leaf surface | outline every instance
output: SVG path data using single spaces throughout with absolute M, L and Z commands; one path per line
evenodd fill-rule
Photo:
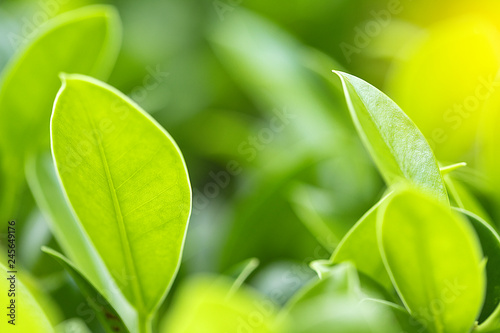
M 449 207 L 433 198 L 413 189 L 398 190 L 379 212 L 377 224 L 379 244 L 384 262 L 395 287 L 410 314 L 425 323 L 430 332 L 443 333 L 469 332 L 473 326 L 483 303 L 485 287 L 485 282 L 480 245 L 474 231 L 464 218 L 451 211 Z
M 80 75 L 64 75 L 63 84 L 55 103 L 51 124 L 52 151 L 59 177 L 69 200 L 84 229 L 119 287 L 130 303 L 143 315 L 151 315 L 162 300 L 177 273 L 191 207 L 191 192 L 187 171 L 182 155 L 170 135 L 147 114 L 120 92 L 94 79 Z
M 419 187 L 432 193 L 441 200 L 448 201 L 446 189 L 438 164 L 430 147 L 423 135 L 406 114 L 386 95 L 368 83 L 354 76 L 341 72 L 336 72 L 341 79 L 347 103 L 356 128 L 361 138 L 386 182 L 391 185 L 407 180 Z

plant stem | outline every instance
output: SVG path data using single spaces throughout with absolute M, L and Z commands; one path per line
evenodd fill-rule
M 142 314 L 139 314 L 139 333 L 152 333 L 152 320 L 151 316 L 146 315 Z

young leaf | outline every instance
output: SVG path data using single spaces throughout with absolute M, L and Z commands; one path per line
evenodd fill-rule
M 422 321 L 430 332 L 444 333 L 470 332 L 479 313 L 484 298 L 485 280 L 480 245 L 473 230 L 463 218 L 450 210 L 450 208 L 435 199 L 414 190 L 407 189 L 398 191 L 379 211 L 377 225 L 379 244 L 384 262 L 399 295 L 412 316 Z
M 59 177 L 69 200 L 84 229 L 122 292 L 143 318 L 139 320 L 146 321 L 162 300 L 177 273 L 191 207 L 191 191 L 186 167 L 180 151 L 168 133 L 125 95 L 97 80 L 80 75 L 64 75 L 62 87 L 55 102 L 51 125 L 52 151 Z
M 0 91 L 0 155 L 5 179 L 2 185 L 4 193 L 9 193 L 1 204 L 0 211 L 4 214 L 15 214 L 17 194 L 24 186 L 22 170 L 25 156 L 40 149 L 48 149 L 49 145 L 48 127 L 52 105 L 60 84 L 58 74 L 63 71 L 92 75 L 103 79 L 107 77 L 118 53 L 121 34 L 119 19 L 115 10 L 110 6 L 95 5 L 72 11 L 59 16 L 43 25 L 37 37 L 13 59 L 3 72 Z
M 330 267 L 330 272 L 324 276 L 321 280 L 313 281 L 299 292 L 289 303 L 283 311 L 283 316 L 291 321 L 289 332 L 298 333 L 328 333 L 333 331 L 355 333 L 361 332 L 398 333 L 403 330 L 399 323 L 401 316 L 401 310 L 386 306 L 382 306 L 378 303 L 362 301 L 368 298 L 385 296 L 372 280 L 358 276 L 355 267 L 348 262 Z M 408 321 L 404 325 L 408 332 L 417 332 L 417 327 L 408 330 Z
M 337 247 L 330 260 L 334 264 L 345 262 L 352 262 L 359 271 L 369 276 L 383 286 L 388 290 L 392 290 L 392 284 L 384 266 L 378 247 L 378 243 L 376 234 L 377 214 L 380 206 L 389 199 L 389 195 L 383 198 L 375 205 L 355 224 Z
M 2 273 L 2 277 L 0 280 L 0 287 L 2 291 L 2 305 L 4 314 L 0 323 L 0 331 L 5 332 L 13 332 L 48 333 L 55 332 L 49 320 L 41 307 L 25 285 L 15 273 L 9 273 L 10 270 L 0 262 L 0 270 Z M 15 295 L 8 296 L 11 284 L 15 284 Z M 13 319 L 13 324 L 8 322 Z M 14 274 L 14 279 L 11 278 Z M 14 315 L 10 316 L 11 312 Z
M 408 117 L 393 101 L 380 91 L 366 82 L 354 76 L 341 72 L 334 72 L 341 78 L 347 103 L 352 117 L 358 132 L 374 161 L 389 186 L 406 179 L 410 181 L 419 187 L 432 193 L 443 202 L 448 200 L 446 189 L 437 162 L 429 145 L 422 134 L 415 125 Z
M 485 221 L 481 217 L 466 210 L 458 208 L 454 208 L 454 210 L 464 215 L 469 221 L 475 230 L 480 241 L 484 256 L 487 260 L 486 266 L 487 284 L 485 299 L 481 313 L 478 320 L 481 323 L 487 319 L 495 310 L 500 304 L 500 238 L 496 231 Z
M 49 248 L 43 247 L 42 250 L 56 260 L 72 278 L 75 282 L 84 296 L 88 303 L 95 312 L 96 316 L 107 332 L 121 332 L 128 333 L 129 331 L 116 311 L 108 302 L 104 296 L 90 283 L 68 259 L 61 254 Z

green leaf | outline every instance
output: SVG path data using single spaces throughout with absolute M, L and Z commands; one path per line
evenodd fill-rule
M 480 241 L 483 253 L 487 261 L 486 265 L 487 285 L 485 298 L 479 321 L 481 323 L 487 319 L 495 310 L 500 304 L 500 238 L 496 231 L 484 220 L 476 214 L 460 208 L 455 208 L 454 210 L 464 215 L 469 221 L 475 230 Z
M 63 75 L 63 84 L 55 103 L 51 124 L 52 150 L 58 174 L 68 198 L 83 227 L 121 291 L 143 318 L 138 321 L 146 321 L 163 299 L 177 273 L 191 207 L 191 191 L 187 171 L 182 155 L 170 135 L 148 115 L 127 97 L 108 85 L 91 78 L 80 75 Z
M 42 308 L 31 293 L 29 289 L 19 278 L 18 274 L 14 273 L 9 273 L 10 270 L 0 262 L 0 270 L 2 273 L 2 277 L 0 280 L 0 287 L 2 291 L 2 310 L 4 313 L 0 322 L 0 331 L 5 332 L 10 332 L 14 331 L 36 333 L 46 333 L 55 332 Z M 15 326 L 7 322 L 14 319 L 8 315 L 13 312 L 6 307 L 15 307 Z M 15 283 L 15 295 L 8 296 L 8 292 L 11 288 L 11 282 Z M 12 275 L 16 276 L 14 280 L 8 280 Z M 12 300 L 14 300 L 14 304 L 11 305 Z
M 479 313 L 484 298 L 485 280 L 480 245 L 472 227 L 461 216 L 454 213 L 445 205 L 435 199 L 414 190 L 407 189 L 397 191 L 379 212 L 377 231 L 382 257 L 396 289 L 410 314 L 424 323 L 430 332 L 443 333 L 470 332 Z
M 392 284 L 384 266 L 379 250 L 376 233 L 377 219 L 377 214 L 381 205 L 389 199 L 390 195 L 388 195 L 383 198 L 366 213 L 351 229 L 343 239 L 331 257 L 330 261 L 334 264 L 345 262 L 352 262 L 359 271 L 367 275 L 389 290 L 393 290 Z
M 126 323 L 131 328 L 134 324 L 134 318 L 130 315 L 131 307 L 125 300 L 122 294 L 114 292 L 117 288 L 109 272 L 82 228 L 80 223 L 73 212 L 60 185 L 52 159 L 50 154 L 37 154 L 27 160 L 26 168 L 26 179 L 37 204 L 43 213 L 55 238 L 68 257 L 100 293 L 105 296 L 125 319 Z
M 290 322 L 290 332 L 297 333 L 331 333 L 333 328 L 339 332 L 356 333 L 360 332 L 397 333 L 401 332 L 403 327 L 409 332 L 417 332 L 418 324 L 415 320 L 404 322 L 401 312 L 407 312 L 394 306 L 385 306 L 392 303 L 387 302 L 382 305 L 378 302 L 368 302 L 371 298 L 384 296 L 384 292 L 370 279 L 358 275 L 354 266 L 349 263 L 343 263 L 330 268 L 329 273 L 324 275 L 321 280 L 313 281 L 305 287 L 292 299 L 282 313 Z M 415 323 L 415 328 L 410 327 L 409 323 Z M 405 320 L 411 317 L 406 313 Z
M 4 174 L 4 193 L 10 193 L 0 207 L 2 214 L 15 214 L 19 193 L 24 185 L 22 169 L 24 165 L 24 157 L 37 150 L 49 148 L 49 121 L 53 102 L 60 85 L 58 74 L 64 71 L 91 75 L 103 79 L 108 76 L 118 53 L 121 35 L 121 30 L 118 15 L 112 7 L 97 5 L 82 8 L 59 16 L 40 27 L 40 32 L 28 46 L 20 51 L 11 61 L 2 74 L 0 93 L 0 152 Z M 6 200 L 11 197 L 11 202 Z
M 172 305 L 171 310 L 161 325 L 160 332 L 177 333 L 200 333 L 242 332 L 265 333 L 277 333 L 282 332 L 276 321 L 276 309 L 273 303 L 247 287 L 242 287 L 235 292 L 231 292 L 233 281 L 225 277 L 199 276 L 184 283 L 178 291 Z
M 66 257 L 54 250 L 43 246 L 42 250 L 56 260 L 62 266 L 75 282 L 84 296 L 90 306 L 95 312 L 96 316 L 107 332 L 129 332 L 119 315 L 106 299 L 82 274 Z
M 446 189 L 437 162 L 431 149 L 424 137 L 415 125 L 408 117 L 393 101 L 380 91 L 366 82 L 354 76 L 340 72 L 335 72 L 341 79 L 348 106 L 355 125 L 358 132 L 374 161 L 389 186 L 407 179 L 417 186 L 430 192 L 443 201 L 448 201 Z

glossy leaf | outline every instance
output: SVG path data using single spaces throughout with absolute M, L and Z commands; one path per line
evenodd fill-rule
M 49 248 L 44 247 L 42 250 L 56 260 L 65 270 L 75 282 L 84 296 L 91 308 L 93 309 L 96 316 L 107 332 L 121 332 L 128 333 L 129 331 L 118 314 L 105 298 L 81 273 L 68 259 L 61 254 Z
M 498 234 L 487 222 L 477 215 L 468 211 L 463 209 L 455 208 L 456 212 L 460 213 L 466 217 L 475 230 L 479 238 L 484 256 L 487 260 L 486 265 L 487 285 L 484 303 L 479 320 L 480 323 L 486 320 L 495 310 L 500 304 L 500 238 Z
M 442 201 L 448 201 L 446 189 L 437 162 L 429 145 L 417 127 L 393 101 L 380 91 L 366 82 L 354 76 L 340 72 L 336 72 L 341 79 L 348 106 L 355 125 L 358 132 L 374 161 L 389 186 L 398 183 L 402 180 L 408 180 L 418 186 L 432 193 Z
M 64 75 L 63 85 L 57 97 L 51 122 L 52 151 L 59 176 L 67 196 L 84 229 L 122 292 L 143 317 L 153 313 L 165 295 L 175 276 L 179 265 L 191 204 L 191 191 L 186 168 L 181 153 L 169 134 L 148 115 L 121 93 L 99 81 L 80 75 Z
M 282 332 L 276 321 L 276 309 L 273 303 L 247 287 L 243 287 L 235 292 L 231 292 L 233 281 L 224 277 L 202 276 L 187 281 L 178 291 L 170 311 L 161 326 L 160 332 L 171 333 L 197 333 L 201 332 L 208 333 L 233 332 L 276 333 Z
M 412 316 L 424 322 L 430 332 L 443 333 L 469 332 L 473 326 L 481 308 L 484 296 L 485 282 L 480 245 L 472 227 L 459 215 L 452 212 L 450 208 L 434 199 L 415 190 L 398 190 L 379 212 L 377 230 L 380 248 L 384 262 L 399 295 Z
M 1 300 L 4 314 L 0 324 L 0 331 L 5 332 L 13 332 L 48 333 L 55 332 L 42 308 L 33 296 L 28 288 L 19 278 L 18 274 L 9 273 L 9 269 L 0 262 L 0 270 L 2 273 L 2 277 L 0 280 L 0 287 L 3 291 Z M 12 300 L 14 300 L 15 314 L 14 326 L 7 321 L 14 319 L 6 314 L 11 314 L 11 310 L 6 308 L 12 305 Z M 15 295 L 8 296 L 8 292 L 11 288 L 11 282 L 15 283 Z M 15 275 L 15 279 L 11 281 L 9 279 L 11 275 Z
M 348 261 L 353 263 L 359 271 L 367 275 L 382 285 L 388 290 L 392 290 L 392 284 L 384 266 L 379 250 L 376 232 L 377 218 L 377 214 L 381 205 L 389 199 L 389 195 L 382 199 L 365 214 L 352 228 L 337 247 L 330 260 L 334 264 Z
M 59 16 L 40 27 L 40 32 L 26 48 L 22 49 L 10 62 L 3 72 L 0 90 L 0 152 L 4 176 L 2 185 L 4 193 L 10 193 L 4 199 L 0 208 L 3 214 L 15 214 L 19 192 L 24 188 L 23 173 L 18 171 L 24 167 L 24 158 L 29 154 L 40 149 L 49 149 L 49 121 L 53 102 L 60 85 L 58 74 L 64 71 L 91 75 L 103 79 L 108 76 L 118 53 L 121 36 L 121 31 L 118 15 L 112 7 L 97 5 L 82 8 Z

